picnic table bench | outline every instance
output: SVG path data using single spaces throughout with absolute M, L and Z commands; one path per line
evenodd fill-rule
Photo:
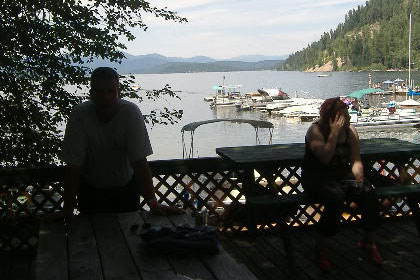
M 170 279 L 246 279 L 253 280 L 257 278 L 243 265 L 238 263 L 221 248 L 217 254 L 206 254 L 206 252 L 195 252 L 191 254 L 170 254 L 156 250 L 146 249 L 139 233 L 146 222 L 154 226 L 162 226 L 173 227 L 180 224 L 192 224 L 193 220 L 189 215 L 185 214 L 177 216 L 155 216 L 145 211 L 119 214 L 101 214 L 76 216 L 67 229 L 64 222 L 45 222 L 41 224 L 38 252 L 34 262 L 34 270 L 35 279 L 47 280 L 52 279 L 134 279 L 157 279 L 161 280 Z
M 216 153 L 222 157 L 236 163 L 238 168 L 244 169 L 241 180 L 246 198 L 246 206 L 250 217 L 249 229 L 254 232 L 260 213 L 277 213 L 276 225 L 280 230 L 291 271 L 294 267 L 293 249 L 286 217 L 297 206 L 319 203 L 302 191 L 297 193 L 295 188 L 288 194 L 282 193 L 274 195 L 266 191 L 258 191 L 263 187 L 256 181 L 254 170 L 258 170 L 266 179 L 267 183 L 265 190 L 276 184 L 275 177 L 280 175 L 275 173 L 280 165 L 295 166 L 293 170 L 302 165 L 304 156 L 305 147 L 304 143 L 231 147 L 217 148 Z M 378 169 L 389 170 L 396 181 L 403 176 L 403 183 L 385 187 L 376 184 L 376 192 L 379 198 L 406 198 L 411 211 L 416 223 L 417 230 L 420 236 L 420 213 L 418 204 L 420 193 L 420 186 L 418 179 L 420 171 L 418 166 L 413 166 L 413 162 L 420 158 L 420 145 L 397 139 L 373 139 L 361 140 L 361 156 L 365 169 L 365 176 L 376 171 L 373 166 L 385 164 Z M 409 162 L 411 169 L 415 168 L 411 174 L 406 169 Z M 395 166 L 390 168 L 386 166 L 390 161 Z M 293 175 L 300 179 L 300 174 L 296 173 Z M 286 178 L 282 180 L 290 179 L 291 175 Z

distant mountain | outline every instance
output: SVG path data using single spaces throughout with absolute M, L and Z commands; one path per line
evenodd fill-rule
M 268 60 L 266 61 L 252 62 L 230 61 L 218 61 L 207 63 L 197 63 L 175 62 L 168 63 L 151 68 L 145 73 L 176 73 L 199 72 L 218 72 L 241 71 L 247 71 L 270 70 L 274 70 L 283 62 L 279 60 Z
M 255 55 L 245 55 L 241 56 L 237 56 L 226 60 L 234 61 L 253 62 L 257 62 L 265 60 L 285 60 L 290 55 L 274 56 Z
M 172 57 L 167 57 L 156 53 L 152 54 L 134 56 L 125 52 L 126 59 L 121 64 L 108 62 L 104 60 L 98 59 L 87 65 L 93 68 L 104 66 L 108 66 L 116 68 L 119 73 L 124 74 L 133 73 L 131 74 L 152 73 L 179 73 L 192 72 L 239 71 L 262 70 L 272 70 L 278 68 L 282 63 L 282 59 L 275 59 L 271 60 L 267 59 L 263 60 L 256 60 L 258 58 L 272 58 L 267 56 L 247 56 L 239 57 L 232 59 L 219 61 L 209 57 L 203 56 L 195 56 L 190 58 Z M 248 61 L 250 60 L 255 60 L 257 61 Z

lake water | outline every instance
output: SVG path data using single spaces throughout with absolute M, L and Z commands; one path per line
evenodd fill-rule
M 334 72 L 328 77 L 317 77 L 317 73 L 308 73 L 293 71 L 248 71 L 240 72 L 177 73 L 171 74 L 147 74 L 135 75 L 136 81 L 145 89 L 160 89 L 166 84 L 170 84 L 173 90 L 180 91 L 179 96 L 181 100 L 168 99 L 153 103 L 143 102 L 139 105 L 143 113 L 147 114 L 151 109 L 165 106 L 184 110 L 183 118 L 177 124 L 165 126 L 160 125 L 153 127 L 149 132 L 154 152 L 148 159 L 167 159 L 182 158 L 183 152 L 181 129 L 187 123 L 218 118 L 238 118 L 270 121 L 274 124 L 273 143 L 304 142 L 304 136 L 310 123 L 298 123 L 284 118 L 267 116 L 269 115 L 257 111 L 247 112 L 238 112 L 233 108 L 211 109 L 208 103 L 203 100 L 204 97 L 214 94 L 213 86 L 222 83 L 223 76 L 225 76 L 225 85 L 242 85 L 241 93 L 254 92 L 260 88 L 279 87 L 293 97 L 296 90 L 299 97 L 321 98 L 323 99 L 347 94 L 353 91 L 368 87 L 368 72 Z M 196 129 L 194 137 L 194 157 L 215 156 L 215 148 L 227 146 L 250 145 L 255 145 L 256 141 L 254 128 L 247 124 L 239 124 L 223 122 L 200 126 Z M 405 130 L 360 132 L 360 138 L 383 137 L 393 137 L 411 141 L 418 142 L 418 129 L 403 129 Z M 377 83 L 387 80 L 395 80 L 396 78 L 407 79 L 409 73 L 403 72 L 371 72 L 372 80 Z M 262 144 L 268 144 L 269 137 L 267 129 L 260 129 L 259 136 Z M 419 82 L 420 73 L 414 71 L 411 78 Z M 190 137 L 189 133 L 185 135 L 188 149 L 190 146 Z

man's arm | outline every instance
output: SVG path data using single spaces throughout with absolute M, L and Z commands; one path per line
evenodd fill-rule
M 158 204 L 157 200 L 156 200 L 151 171 L 146 158 L 141 159 L 136 161 L 132 163 L 132 165 L 134 172 L 134 178 L 137 185 L 142 187 L 142 194 L 148 205 L 153 213 L 160 215 L 169 214 L 179 214 L 184 213 L 184 211 L 175 207 L 172 207 L 164 205 Z
M 80 185 L 81 175 L 81 167 L 72 164 L 68 164 L 65 169 L 64 188 L 64 211 L 65 217 L 70 218 L 73 214 L 76 202 L 76 194 L 78 190 Z
M 142 194 L 144 198 L 147 202 L 150 208 L 152 208 L 156 204 L 158 204 L 153 201 L 152 200 L 156 201 L 154 187 L 153 189 L 153 182 L 151 172 L 146 158 L 142 158 L 142 159 L 136 161 L 132 163 L 132 165 L 134 172 L 134 177 L 136 184 L 142 188 Z M 154 204 L 152 205 L 149 204 Z

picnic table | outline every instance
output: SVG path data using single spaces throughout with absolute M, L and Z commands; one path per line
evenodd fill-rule
M 249 227 L 254 233 L 257 223 L 257 219 L 261 217 L 263 213 L 277 213 L 276 220 L 276 227 L 280 229 L 282 236 L 291 272 L 294 273 L 295 263 L 288 225 L 285 219 L 294 206 L 314 203 L 313 199 L 303 192 L 296 183 L 290 183 L 291 177 L 300 178 L 299 170 L 303 163 L 305 148 L 305 143 L 229 147 L 217 148 L 216 153 L 222 157 L 235 163 L 238 169 L 245 171 L 239 175 L 249 212 Z M 383 175 L 397 179 L 401 176 L 405 184 L 396 184 L 390 187 L 377 186 L 376 193 L 381 198 L 394 197 L 406 197 L 417 227 L 418 232 L 420 235 L 420 211 L 418 202 L 420 193 L 419 174 L 420 145 L 398 139 L 380 138 L 360 140 L 361 156 L 366 171 L 375 173 L 384 171 Z M 255 170 L 262 177 L 266 179 L 268 188 L 263 188 L 256 177 Z M 278 176 L 282 181 L 281 186 L 288 185 L 294 186 L 286 193 L 275 181 Z M 272 187 L 279 195 L 266 194 Z M 289 175 L 283 175 L 280 171 L 287 169 Z
M 53 279 L 129 279 L 158 279 L 162 280 L 169 279 L 257 279 L 243 264 L 237 263 L 222 247 L 217 254 L 208 254 L 204 252 L 196 252 L 192 254 L 171 254 L 145 247 L 139 235 L 145 223 L 155 226 L 164 226 L 173 227 L 180 224 L 192 224 L 194 220 L 190 215 L 186 214 L 175 216 L 156 216 L 144 211 L 119 214 L 101 214 L 76 216 L 68 227 L 62 222 L 43 222 L 41 225 L 38 250 L 34 265 L 35 278 L 44 280 Z
M 216 148 L 216 153 L 224 158 L 232 161 L 242 166 L 249 166 L 251 163 L 253 166 L 285 162 L 302 162 L 304 157 L 305 147 L 305 143 L 291 143 L 287 144 L 262 145 L 250 146 L 246 146 L 228 147 Z M 383 157 L 388 158 L 405 158 L 410 157 L 416 154 L 420 154 L 420 145 L 406 141 L 392 138 L 373 138 L 371 139 L 364 139 L 360 140 L 361 154 L 362 160 L 366 160 Z
M 273 183 L 274 178 L 272 178 L 276 168 L 280 165 L 302 165 L 305 151 L 305 143 L 290 143 L 288 144 L 262 145 L 229 147 L 216 148 L 216 153 L 220 156 L 235 163 L 238 168 L 243 168 L 245 171 L 242 177 L 245 195 L 249 189 L 255 187 L 254 168 L 263 174 L 269 183 Z M 406 141 L 392 138 L 374 138 L 372 139 L 364 139 L 360 141 L 361 157 L 366 167 L 370 167 L 376 162 L 386 163 L 391 162 L 396 165 L 396 169 L 401 170 L 409 161 L 413 162 L 412 158 L 420 158 L 420 145 Z M 407 178 L 414 182 L 416 174 L 411 174 L 412 178 Z

